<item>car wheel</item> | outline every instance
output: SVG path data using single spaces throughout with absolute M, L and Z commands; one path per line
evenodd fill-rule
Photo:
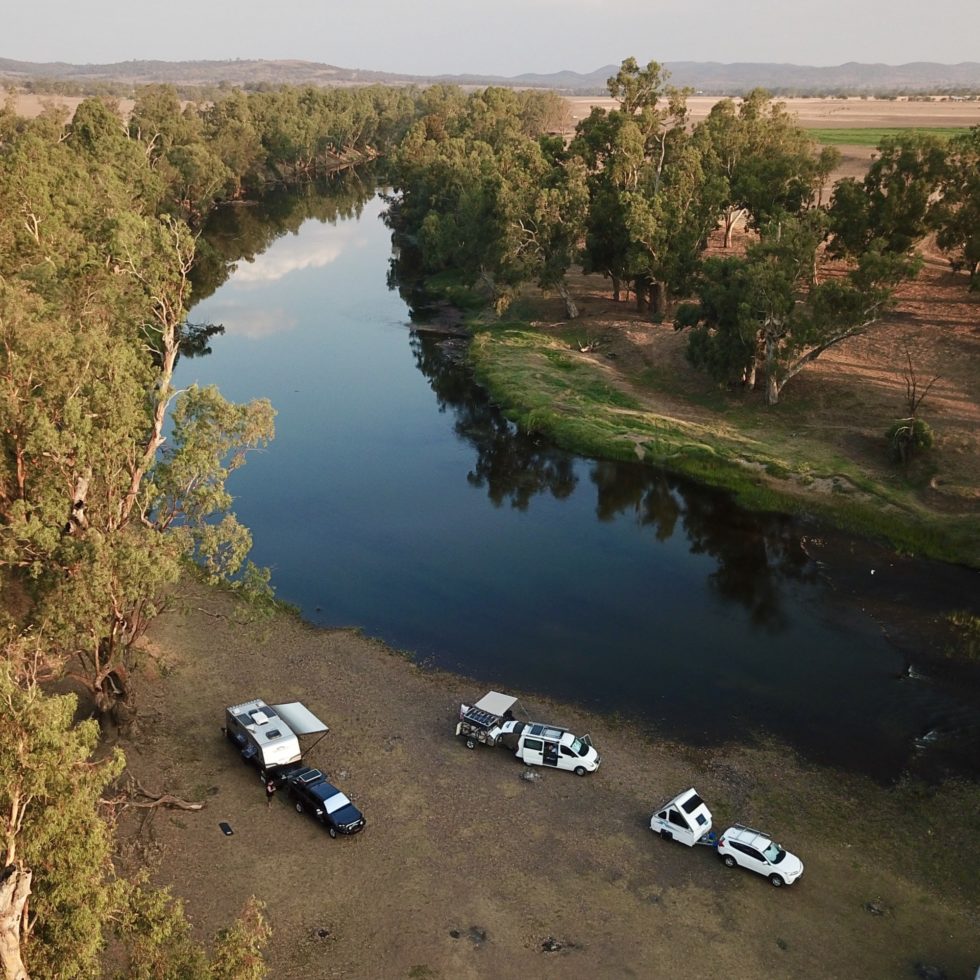
M 723 862 L 727 868 L 732 868 L 736 867 L 737 863 L 733 856 L 729 855 L 725 855 L 723 858 Z
M 660 834 L 661 838 L 667 841 L 673 841 L 673 836 L 671 832 L 665 829 L 661 829 Z
M 465 744 L 468 749 L 475 749 L 476 742 L 472 739 L 467 739 Z
M 328 829 L 329 836 L 332 838 L 336 838 L 337 834 L 337 830 L 331 825 Z
M 584 767 L 579 766 L 574 769 L 575 774 L 578 776 L 583 777 L 586 775 L 586 771 Z
M 295 808 L 298 813 L 303 813 L 304 809 L 303 804 L 299 801 L 295 801 Z
M 779 887 L 783 886 L 785 882 L 779 874 L 773 874 L 769 876 L 770 883 L 775 887 Z

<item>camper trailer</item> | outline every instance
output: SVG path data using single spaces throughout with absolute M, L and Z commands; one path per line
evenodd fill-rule
M 259 698 L 226 708 L 223 732 L 231 742 L 237 746 L 244 761 L 257 765 L 261 779 L 279 779 L 292 767 L 302 762 L 303 755 L 299 740 L 300 735 L 328 732 L 328 727 L 299 702 L 270 705 Z

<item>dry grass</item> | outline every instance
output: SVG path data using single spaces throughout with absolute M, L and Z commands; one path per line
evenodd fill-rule
M 467 751 L 452 734 L 459 702 L 482 693 L 481 685 L 456 676 L 424 672 L 378 643 L 349 632 L 316 630 L 287 615 L 259 625 L 236 624 L 233 601 L 225 595 L 201 590 L 191 597 L 186 615 L 168 614 L 151 629 L 151 650 L 168 664 L 166 679 L 146 683 L 141 696 L 143 735 L 125 747 L 133 772 L 146 787 L 208 801 L 201 813 L 154 811 L 142 828 L 134 816 L 123 832 L 143 835 L 133 853 L 156 854 L 155 879 L 174 888 L 200 933 L 212 932 L 236 914 L 250 893 L 264 900 L 275 932 L 269 953 L 272 977 L 429 978 L 535 977 L 572 978 L 666 976 L 772 978 L 911 976 L 915 962 L 937 964 L 951 977 L 972 973 L 980 896 L 968 862 L 961 860 L 975 837 L 976 787 L 956 791 L 956 805 L 803 766 L 780 745 L 693 750 L 656 740 L 574 708 L 528 699 L 531 714 L 592 732 L 604 760 L 598 773 L 585 779 L 552 771 L 533 783 L 522 781 L 523 767 L 503 750 Z M 244 767 L 219 731 L 224 706 L 258 695 L 277 700 L 301 699 L 332 726 L 313 756 L 363 808 L 369 827 L 355 839 L 333 839 L 278 798 L 269 810 L 254 769 Z M 781 893 L 749 872 L 727 871 L 707 848 L 689 849 L 654 838 L 647 825 L 655 805 L 693 784 L 708 801 L 721 829 L 736 818 L 771 829 L 807 863 L 803 880 Z M 550 936 L 566 945 L 559 953 L 541 951 Z M 864 905 L 875 900 L 888 912 L 874 917 Z M 225 838 L 217 826 L 229 820 L 236 834 Z

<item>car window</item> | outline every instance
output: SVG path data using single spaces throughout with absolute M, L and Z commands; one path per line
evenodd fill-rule
M 687 824 L 676 810 L 672 808 L 669 812 L 668 817 L 669 821 L 679 827 L 687 830 Z
M 526 748 L 537 751 L 543 751 L 543 740 L 527 738 L 524 743 Z
M 573 756 L 574 754 L 571 749 L 566 746 L 561 746 L 561 754 L 564 756 Z
M 785 851 L 779 847 L 780 846 L 773 841 L 765 850 L 764 855 L 767 860 L 774 864 L 777 864 L 781 862 L 785 856 Z

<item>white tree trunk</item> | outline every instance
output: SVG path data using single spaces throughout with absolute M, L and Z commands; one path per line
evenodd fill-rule
M 7 876 L 0 882 L 0 968 L 4 980 L 28 980 L 28 974 L 23 963 L 21 952 L 22 928 L 24 913 L 29 896 L 32 877 L 32 872 L 15 869 L 11 871 L 11 865 L 1 873 Z
M 563 301 L 565 306 L 566 314 L 567 319 L 575 319 L 579 314 L 578 309 L 568 289 L 567 284 L 563 278 L 557 282 L 557 290 Z

